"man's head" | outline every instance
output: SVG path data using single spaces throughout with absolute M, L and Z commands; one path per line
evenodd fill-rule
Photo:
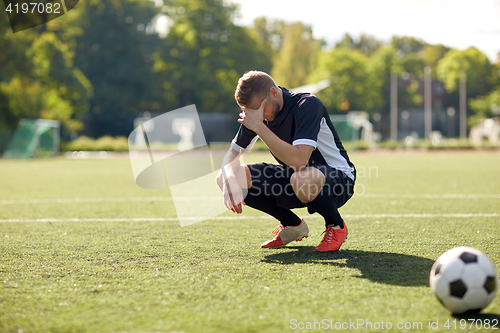
M 239 79 L 235 95 L 236 101 L 240 107 L 245 108 L 258 109 L 265 98 L 268 101 L 264 107 L 264 120 L 272 121 L 281 108 L 283 102 L 282 99 L 281 89 L 278 88 L 271 76 L 264 72 L 258 71 L 251 71 L 246 73 Z

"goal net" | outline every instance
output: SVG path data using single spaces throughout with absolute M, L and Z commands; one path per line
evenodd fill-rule
M 12 159 L 25 159 L 35 157 L 57 156 L 59 152 L 60 136 L 60 122 L 55 120 L 35 119 L 22 119 L 19 124 L 8 147 L 4 153 L 3 158 Z

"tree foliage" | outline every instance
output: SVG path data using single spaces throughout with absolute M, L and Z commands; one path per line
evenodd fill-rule
M 404 71 L 397 59 L 397 50 L 391 46 L 385 46 L 378 49 L 370 59 L 369 64 L 370 70 L 372 71 L 374 80 L 374 85 L 379 93 L 381 98 L 380 107 L 388 106 L 390 99 L 390 87 L 391 73 L 394 72 L 400 74 Z
M 476 123 L 480 119 L 489 118 L 497 116 L 500 116 L 500 88 L 492 91 L 488 94 L 484 96 L 481 96 L 475 99 L 471 99 L 469 103 L 471 108 L 475 111 L 476 114 L 472 122 L 472 123 Z
M 490 82 L 493 87 L 489 93 L 485 95 L 477 97 L 476 99 L 470 99 L 469 104 L 471 108 L 475 111 L 475 114 L 469 123 L 473 124 L 477 123 L 481 119 L 495 117 L 500 116 L 500 52 L 499 54 L 499 58 L 496 64 L 492 68 L 492 74 L 490 80 Z
M 467 83 L 467 97 L 475 97 L 486 94 L 489 90 L 491 82 L 492 70 L 492 66 L 488 58 L 480 51 L 473 47 L 464 50 L 451 50 L 438 62 L 437 69 L 437 75 L 439 79 L 444 85 L 448 92 L 456 91 L 459 87 L 460 73 L 465 72 Z
M 77 8 L 80 16 L 73 21 L 82 30 L 75 39 L 75 63 L 82 71 L 92 84 L 94 88 L 94 96 L 91 101 L 90 107 L 84 116 L 85 126 L 84 133 L 91 136 L 101 136 L 105 134 L 118 135 L 125 135 L 133 129 L 133 120 L 139 112 L 151 109 L 156 97 L 152 69 L 153 65 L 152 56 L 156 43 L 159 39 L 156 34 L 147 34 L 145 28 L 157 13 L 151 1 L 107 0 L 80 2 Z
M 427 67 L 431 68 L 431 73 L 433 78 L 436 78 L 436 71 L 438 62 L 442 59 L 447 52 L 451 50 L 450 48 L 445 46 L 441 44 L 435 45 L 426 45 L 422 52 L 422 58 L 424 62 Z
M 0 121 L 5 130 L 11 130 L 16 126 L 19 119 L 39 117 L 49 119 L 59 120 L 67 130 L 73 131 L 82 129 L 81 117 L 88 108 L 89 102 L 92 95 L 92 86 L 85 76 L 73 63 L 73 54 L 65 43 L 60 40 L 54 33 L 40 29 L 18 34 L 14 34 L 8 30 L 8 24 L 0 18 L 0 43 L 8 50 L 0 60 L 6 66 L 1 66 L 0 75 L 0 106 L 3 111 Z
M 362 53 L 370 57 L 384 44 L 372 36 L 367 35 L 362 33 L 357 39 L 352 38 L 350 34 L 346 33 L 341 41 L 337 42 L 335 46 L 336 48 L 341 47 L 355 50 L 359 50 Z
M 369 61 L 368 57 L 357 50 L 352 50 L 344 48 L 335 48 L 322 54 L 319 59 L 317 68 L 312 74 L 311 80 L 317 82 L 328 78 L 331 82 L 330 86 L 317 94 L 327 107 L 337 111 L 362 110 L 371 111 L 381 103 L 380 96 L 377 91 L 375 79 L 369 65 Z
M 264 17 L 260 17 L 255 19 L 252 26 L 248 28 L 249 33 L 259 46 L 260 53 L 269 61 L 269 71 L 271 70 L 272 62 L 275 56 L 280 50 L 283 43 L 282 28 L 286 23 L 282 20 L 268 20 Z
M 167 36 L 158 50 L 154 53 L 154 70 L 158 76 L 158 82 L 161 86 L 162 108 L 167 110 L 195 103 L 199 110 L 207 112 L 222 112 L 237 108 L 234 98 L 234 92 L 238 79 L 244 72 L 255 69 L 264 70 L 270 70 L 270 61 L 262 56 L 259 51 L 259 45 L 250 35 L 248 30 L 233 23 L 236 7 L 224 4 L 221 0 L 196 1 L 184 0 L 174 1 L 168 9 L 169 16 L 172 22 Z
M 282 25 L 280 32 L 282 43 L 273 60 L 273 66 L 271 74 L 278 84 L 291 88 L 298 87 L 307 84 L 309 76 L 316 66 L 318 56 L 324 41 L 314 39 L 311 27 L 305 25 L 300 22 Z
M 410 36 L 393 36 L 391 43 L 391 46 L 397 50 L 400 56 L 402 56 L 408 53 L 418 53 L 422 52 L 427 44 L 423 41 Z

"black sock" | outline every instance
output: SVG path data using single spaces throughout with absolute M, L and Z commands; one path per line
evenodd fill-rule
M 278 206 L 275 198 L 271 196 L 266 196 L 261 193 L 257 195 L 254 191 L 250 190 L 244 200 L 247 206 L 251 207 L 264 212 L 274 217 L 281 222 L 282 226 L 296 226 L 301 223 L 301 219 L 294 213 L 289 209 L 282 208 Z
M 325 226 L 333 225 L 338 226 L 343 229 L 344 225 L 343 220 L 333 200 L 333 196 L 328 189 L 324 185 L 319 195 L 315 199 L 310 202 L 305 204 L 308 208 L 309 213 L 312 210 L 320 214 L 325 220 Z

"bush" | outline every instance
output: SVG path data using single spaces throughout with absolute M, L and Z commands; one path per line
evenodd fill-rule
M 404 149 L 405 147 L 403 141 L 386 140 L 387 141 L 382 141 L 377 143 L 377 148 L 380 149 L 389 149 L 393 150 L 400 149 Z
M 379 149 L 388 149 L 392 150 L 403 149 L 441 150 L 450 149 L 500 149 L 500 146 L 486 143 L 480 146 L 476 146 L 470 143 L 468 139 L 450 138 L 452 139 L 443 139 L 434 143 L 429 140 L 420 140 L 414 141 L 411 145 L 407 145 L 405 141 L 395 141 L 389 140 L 378 142 L 376 146 Z M 93 139 L 85 136 L 81 136 L 74 140 L 62 144 L 62 151 L 110 151 L 123 152 L 128 151 L 128 141 L 126 137 L 118 137 L 104 136 L 97 139 Z M 368 144 L 361 140 L 356 142 L 351 141 L 343 142 L 345 149 L 349 151 L 358 150 L 370 150 L 371 148 Z M 177 144 L 152 143 L 151 146 L 157 150 L 168 151 L 177 151 Z M 251 151 L 268 151 L 268 148 L 262 140 L 258 140 Z
M 480 146 L 476 146 L 471 143 L 468 139 L 454 138 L 445 138 L 436 142 L 426 139 L 417 140 L 413 142 L 409 145 L 404 141 L 394 141 L 388 140 L 377 143 L 377 149 L 412 149 L 431 150 L 470 149 L 499 149 L 500 146 L 486 143 Z
M 428 141 L 427 148 L 428 149 L 434 150 L 441 149 L 469 149 L 484 148 L 481 146 L 477 147 L 470 143 L 468 139 L 457 139 L 453 138 L 451 139 L 444 139 L 440 141 L 440 142 L 436 144 L 432 144 L 432 143 Z
M 81 136 L 76 139 L 72 141 L 66 143 L 62 145 L 62 150 L 67 151 L 116 151 L 120 152 L 124 151 L 128 151 L 128 142 L 127 138 L 123 137 L 118 137 L 104 136 L 97 139 L 93 139 L 85 136 Z

